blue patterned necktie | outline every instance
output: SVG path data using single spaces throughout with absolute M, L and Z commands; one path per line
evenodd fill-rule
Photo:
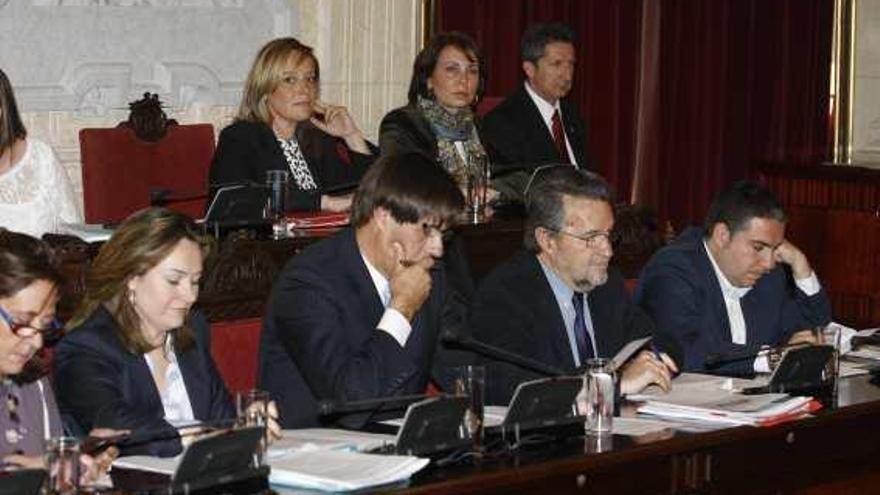
M 574 292 L 572 299 L 572 303 L 575 310 L 575 318 L 573 328 L 581 366 L 585 365 L 587 359 L 595 358 L 595 352 L 592 345 L 592 342 L 587 332 L 584 315 L 584 302 L 583 293 L 578 292 Z

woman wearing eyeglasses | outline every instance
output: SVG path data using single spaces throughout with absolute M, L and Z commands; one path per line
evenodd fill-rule
M 42 469 L 45 440 L 62 435 L 63 430 L 52 388 L 46 377 L 42 359 L 37 353 L 46 339 L 58 335 L 62 327 L 54 317 L 62 279 L 55 256 L 44 242 L 27 235 L 0 229 L 0 455 L 3 465 Z M 92 480 L 108 467 L 117 453 L 115 449 L 110 449 L 95 459 L 85 456 L 84 461 L 88 467 L 84 472 L 84 481 Z M 93 434 L 108 436 L 118 433 L 113 431 L 94 431 Z
M 337 196 L 327 194 L 328 190 L 348 186 L 352 190 L 374 158 L 371 148 L 345 107 L 327 104 L 318 99 L 320 75 L 319 64 L 311 48 L 291 37 L 271 40 L 257 54 L 246 80 L 241 102 L 235 121 L 221 132 L 210 171 L 210 187 L 212 191 L 224 185 L 245 182 L 265 183 L 268 170 L 285 170 L 291 172 L 287 210 L 315 210 L 348 211 L 352 194 Z
M 68 430 L 83 432 L 98 427 L 132 430 L 132 440 L 119 446 L 124 454 L 176 455 L 184 442 L 191 440 L 193 430 L 178 431 L 197 422 L 216 424 L 235 417 L 235 410 L 210 353 L 210 329 L 205 319 L 191 307 L 197 298 L 206 247 L 194 224 L 184 215 L 162 208 L 150 208 L 133 214 L 118 227 L 109 241 L 103 245 L 88 274 L 84 299 L 70 323 L 71 330 L 56 346 L 54 364 L 56 389 L 61 412 Z M 270 431 L 278 432 L 277 423 L 270 419 Z M 275 416 L 273 404 L 269 413 Z

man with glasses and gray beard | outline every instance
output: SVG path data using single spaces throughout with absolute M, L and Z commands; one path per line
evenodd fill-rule
M 526 194 L 527 216 L 524 232 L 525 251 L 496 268 L 480 285 L 471 308 L 470 325 L 475 339 L 559 368 L 574 370 L 584 365 L 587 359 L 598 357 L 610 358 L 627 343 L 636 338 L 651 335 L 654 323 L 636 306 L 631 304 L 620 273 L 608 265 L 612 255 L 614 215 L 608 186 L 598 175 L 569 166 L 557 166 L 537 170 Z M 670 386 L 671 374 L 677 370 L 674 361 L 665 354 L 643 350 L 620 368 L 622 394 L 637 392 L 654 383 L 667 391 Z M 540 378 L 538 374 L 506 364 L 493 362 L 488 364 L 486 390 L 487 404 L 508 404 L 519 382 Z

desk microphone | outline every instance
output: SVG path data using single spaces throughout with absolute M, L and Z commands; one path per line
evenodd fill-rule
M 760 348 L 750 347 L 725 353 L 709 353 L 704 362 L 705 368 L 716 368 L 722 365 L 729 363 L 755 359 L 763 353 L 778 352 L 782 352 L 790 349 L 804 347 L 812 344 L 800 342 L 799 343 L 770 346 Z
M 542 375 L 552 377 L 570 375 L 565 370 L 506 350 L 480 341 L 468 336 L 459 335 L 447 330 L 442 334 L 442 342 L 451 347 L 462 348 L 489 358 L 493 360 L 511 364 L 520 368 L 524 368 Z
M 358 412 L 369 412 L 374 414 L 387 406 L 396 409 L 403 405 L 428 398 L 429 396 L 424 394 L 392 396 L 350 401 L 344 401 L 326 400 L 318 402 L 318 414 L 322 416 L 353 413 Z
M 233 427 L 237 421 L 236 417 L 208 422 L 160 429 L 137 430 L 131 433 L 117 435 L 109 437 L 98 437 L 88 436 L 81 442 L 81 451 L 86 454 L 93 455 L 97 454 L 111 446 L 116 446 L 120 448 L 124 448 L 142 445 L 160 441 L 171 440 L 205 433 L 209 431 L 221 431 Z M 193 429 L 187 433 L 182 430 Z

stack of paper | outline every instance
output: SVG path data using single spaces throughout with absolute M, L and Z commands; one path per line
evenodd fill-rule
M 270 484 L 331 491 L 352 491 L 404 481 L 427 465 L 430 460 L 409 456 L 377 455 L 335 450 L 300 452 L 269 459 L 271 469 L 269 477 Z
M 784 394 L 740 395 L 732 394 L 723 401 L 707 401 L 699 405 L 686 405 L 657 401 L 649 401 L 638 408 L 638 412 L 668 418 L 694 420 L 721 423 L 733 426 L 740 425 L 769 426 L 800 417 L 821 407 L 812 397 L 790 397 Z
M 269 453 L 270 458 L 301 451 L 330 450 L 370 451 L 394 443 L 395 439 L 393 435 L 380 434 L 338 429 L 311 428 L 307 429 L 283 430 L 282 438 L 276 441 L 270 446 Z
M 684 373 L 674 380 L 672 389 L 668 394 L 650 393 L 628 398 L 645 401 L 638 409 L 639 413 L 648 414 L 676 420 L 692 420 L 729 425 L 744 425 L 767 426 L 799 417 L 822 407 L 810 397 L 792 397 L 786 394 L 772 394 L 744 395 L 737 392 L 743 388 L 754 386 L 761 381 L 736 379 L 688 373 Z

